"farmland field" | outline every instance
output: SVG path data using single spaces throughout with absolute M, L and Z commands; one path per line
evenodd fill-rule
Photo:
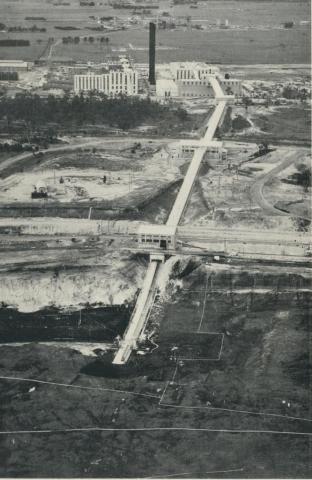
M 205 30 L 188 30 L 184 28 L 162 31 L 158 39 L 158 62 L 189 60 L 200 60 L 218 63 L 246 64 L 255 63 L 308 63 L 310 54 L 309 24 L 304 23 L 309 16 L 309 2 L 277 2 L 211 1 L 199 5 L 198 9 L 192 10 L 185 6 L 177 6 L 170 8 L 168 2 L 160 1 L 160 11 L 166 10 L 173 16 L 191 16 L 194 23 L 201 22 Z M 0 39 L 9 38 L 25 38 L 31 41 L 30 47 L 16 48 L 0 47 L 0 58 L 19 58 L 34 60 L 42 55 L 49 37 L 57 39 L 67 35 L 82 36 L 99 34 L 88 29 L 97 25 L 96 20 L 90 18 L 90 8 L 79 7 L 78 2 L 72 0 L 71 6 L 61 6 L 45 5 L 44 15 L 41 2 L 31 0 L 26 2 L 1 2 L 1 15 L 4 23 L 8 26 L 31 26 L 35 23 L 39 27 L 46 27 L 47 33 L 10 33 L 0 32 Z M 131 57 L 140 62 L 147 62 L 147 51 L 148 31 L 140 25 L 132 25 L 131 29 L 109 33 L 111 50 L 117 51 L 121 48 L 126 48 Z M 57 57 L 101 61 L 107 52 L 105 48 L 95 43 L 91 49 L 84 45 L 58 45 L 52 54 Z M 121 18 L 131 16 L 131 11 L 114 10 L 107 5 L 98 5 L 91 9 L 93 16 L 116 15 Z M 218 20 L 224 21 L 230 19 L 232 29 L 220 30 L 215 25 Z M 53 27 L 69 25 L 79 29 L 72 32 L 57 30 Z M 46 21 L 24 20 L 28 16 L 44 16 Z M 282 24 L 287 21 L 295 21 L 293 29 L 285 29 Z M 155 18 L 145 17 L 146 22 Z

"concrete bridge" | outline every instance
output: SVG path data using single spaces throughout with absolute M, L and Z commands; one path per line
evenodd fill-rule
M 177 227 L 180 221 L 189 198 L 205 154 L 215 134 L 216 129 L 224 117 L 227 101 L 235 97 L 229 96 L 225 96 L 217 79 L 213 78 L 212 84 L 217 102 L 216 107 L 211 117 L 209 118 L 204 136 L 198 143 L 198 147 L 195 151 L 192 159 L 179 192 L 177 196 L 165 226 L 158 226 L 160 241 L 166 243 L 173 241 L 171 248 L 175 247 L 174 240 Z M 118 364 L 123 364 L 127 362 L 133 348 L 135 348 L 137 339 L 144 328 L 147 315 L 152 305 L 153 291 L 153 287 L 157 282 L 157 277 L 160 269 L 159 262 L 152 257 L 143 283 L 143 288 L 137 300 L 137 303 L 130 321 L 129 326 L 120 345 L 120 347 L 114 359 L 113 363 Z M 140 235 L 145 237 L 151 234 L 151 229 L 147 226 L 144 233 L 144 225 L 140 230 Z

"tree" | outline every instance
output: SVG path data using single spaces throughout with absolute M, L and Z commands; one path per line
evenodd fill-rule
M 179 107 L 176 112 L 178 117 L 180 121 L 184 122 L 188 119 L 188 115 L 187 111 L 180 107 Z
M 245 107 L 246 111 L 249 109 L 247 108 L 253 104 L 253 103 L 250 97 L 244 96 L 243 95 L 242 101 Z
M 297 183 L 302 186 L 305 192 L 307 192 L 309 187 L 311 187 L 311 169 L 309 168 L 304 164 L 300 164 L 297 168 L 298 172 L 293 175 L 293 176 L 296 180 Z
M 287 99 L 295 99 L 300 98 L 300 94 L 297 88 L 293 87 L 290 85 L 286 85 L 283 90 L 282 92 L 282 96 Z
M 308 93 L 307 89 L 303 88 L 304 89 L 301 89 L 299 93 L 299 97 L 301 101 L 302 102 L 306 101 L 308 97 Z
M 258 149 L 259 155 L 264 155 L 268 153 L 269 151 L 269 145 L 267 141 L 265 140 L 260 144 L 258 145 Z

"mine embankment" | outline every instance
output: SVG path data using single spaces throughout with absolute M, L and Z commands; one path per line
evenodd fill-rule
M 144 198 L 142 192 L 136 193 L 131 193 L 125 197 L 115 200 L 87 200 L 80 202 L 61 203 L 50 201 L 24 202 L 0 204 L 0 216 L 17 218 L 22 217 L 50 217 L 73 218 L 88 218 L 91 208 L 92 219 L 136 220 L 151 221 L 157 223 L 165 221 L 170 212 L 172 206 L 177 192 L 182 180 L 177 180 L 159 187 L 155 192 L 149 191 L 148 195 Z
M 311 307 L 311 279 L 309 273 L 279 267 L 243 269 L 238 267 L 204 265 L 200 259 L 183 260 L 173 263 L 167 287 L 161 291 L 148 324 L 146 341 L 126 366 L 111 366 L 113 352 L 102 352 L 97 360 L 71 349 L 44 345 L 2 346 L 0 367 L 2 430 L 37 430 L 36 435 L 26 434 L 0 437 L 5 474 L 15 475 L 38 472 L 42 475 L 70 475 L 86 474 L 91 477 L 112 474 L 119 476 L 126 474 L 139 477 L 150 467 L 154 452 L 161 457 L 161 470 L 155 467 L 157 472 L 175 472 L 199 468 L 199 472 L 237 469 L 240 477 L 249 478 L 255 470 L 260 478 L 274 477 L 290 471 L 299 477 L 308 476 L 311 411 L 309 399 L 309 311 Z M 68 432 L 71 428 L 103 428 L 113 431 Z M 83 325 L 91 311 L 84 307 L 82 318 Z M 79 330 L 79 313 L 76 309 L 73 317 Z M 70 455 L 57 462 L 64 448 Z M 39 429 L 48 429 L 43 441 Z M 143 429 L 139 431 L 117 431 L 128 428 Z M 45 312 L 38 312 L 43 322 Z M 207 457 L 207 440 L 211 448 Z M 70 318 L 58 311 L 56 315 Z M 290 455 L 285 459 L 285 447 Z M 12 449 L 12 439 L 17 448 Z M 118 442 L 118 452 L 113 442 Z
M 307 378 L 301 368 L 304 357 L 308 359 L 309 345 L 309 312 L 312 300 L 311 280 L 309 275 L 278 273 L 273 274 L 256 271 L 215 270 L 211 267 L 201 266 L 182 280 L 172 280 L 171 288 L 173 293 L 172 298 L 160 306 L 159 332 L 157 340 L 160 349 L 164 348 L 182 362 L 179 366 L 174 381 L 175 387 L 168 392 L 168 404 L 173 401 L 171 397 L 177 387 L 175 405 L 238 409 L 290 415 L 297 417 L 306 417 L 310 415 L 309 388 Z

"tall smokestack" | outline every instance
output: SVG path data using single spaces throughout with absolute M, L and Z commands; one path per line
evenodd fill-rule
M 155 70 L 156 43 L 156 26 L 152 21 L 149 25 L 149 83 L 154 86 L 156 85 Z

